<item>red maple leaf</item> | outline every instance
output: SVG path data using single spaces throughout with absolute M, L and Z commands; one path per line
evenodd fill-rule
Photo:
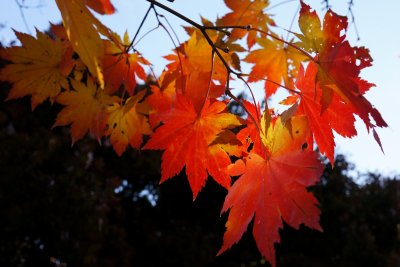
M 160 126 L 152 136 L 148 143 L 144 147 L 144 149 L 165 149 L 162 158 L 162 167 L 161 182 L 167 180 L 180 172 L 186 164 L 186 172 L 193 194 L 194 200 L 205 183 L 208 175 L 207 172 L 220 184 L 229 189 L 231 180 L 227 172 L 226 168 L 230 163 L 229 157 L 217 144 L 210 145 L 222 131 L 242 124 L 235 115 L 226 112 L 226 104 L 223 102 L 206 100 L 202 109 L 199 113 L 190 101 L 184 95 L 177 95 L 174 103 L 174 107 L 160 117 L 165 124 Z
M 320 212 L 317 206 L 318 202 L 312 194 L 305 188 L 316 183 L 322 173 L 323 167 L 316 153 L 310 150 L 301 148 L 309 134 L 306 116 L 294 116 L 284 126 L 280 118 L 270 123 L 268 129 L 261 136 L 266 153 L 251 152 L 244 160 L 239 160 L 230 166 L 230 175 L 242 175 L 233 185 L 229 191 L 224 203 L 222 213 L 230 210 L 228 220 L 226 224 L 227 229 L 224 236 L 224 242 L 219 254 L 225 251 L 240 239 L 250 222 L 254 216 L 253 235 L 261 254 L 274 266 L 276 266 L 274 244 L 280 241 L 278 229 L 283 227 L 282 219 L 289 225 L 297 229 L 302 223 L 311 228 L 322 231 L 318 221 Z
M 318 70 L 316 79 L 322 91 L 320 99 L 322 113 L 326 110 L 332 102 L 335 102 L 334 98 L 339 97 L 341 101 L 351 106 L 352 112 L 360 117 L 366 125 L 368 131 L 372 129 L 374 137 L 381 147 L 381 143 L 374 127 L 386 127 L 388 126 L 377 109 L 365 98 L 364 94 L 373 84 L 363 81 L 360 77 L 360 71 L 366 67 L 371 66 L 372 59 L 367 48 L 361 47 L 353 47 L 345 40 L 346 36 L 347 18 L 339 15 L 330 10 L 325 14 L 323 26 L 314 10 L 312 13 L 310 7 L 302 2 L 302 7 L 300 12 L 299 23 L 300 28 L 303 34 L 296 34 L 301 41 L 298 45 L 311 52 L 315 52 L 316 56 L 313 60 L 318 66 Z
M 322 91 L 316 79 L 318 68 L 314 61 L 308 64 L 306 72 L 301 65 L 296 82 L 296 86 L 300 91 L 300 96 L 292 96 L 287 100 L 282 102 L 288 104 L 291 102 L 296 101 L 296 114 L 306 114 L 312 135 L 309 145 L 312 147 L 313 139 L 315 140 L 321 153 L 326 155 L 332 164 L 334 161 L 334 150 L 335 144 L 334 139 L 333 130 L 344 137 L 354 137 L 357 133 L 354 125 L 355 121 L 353 107 L 343 102 L 339 96 L 335 95 L 332 98 L 330 105 L 322 112 L 321 97 L 322 99 Z

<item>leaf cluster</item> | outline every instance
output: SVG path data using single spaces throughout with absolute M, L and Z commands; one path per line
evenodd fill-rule
M 145 69 L 151 69 L 151 63 L 134 48 L 141 26 L 132 40 L 127 34 L 121 37 L 99 21 L 93 13 L 112 14 L 115 10 L 110 1 L 55 0 L 62 16 L 62 25 L 53 25 L 48 34 L 37 31 L 36 37 L 16 32 L 21 45 L 2 49 L 0 56 L 9 62 L 1 71 L 0 79 L 12 83 L 8 100 L 30 95 L 32 110 L 48 99 L 63 106 L 56 119 L 53 127 L 70 125 L 72 144 L 89 134 L 99 141 L 109 142 L 120 157 L 129 146 L 138 149 L 163 150 L 161 161 L 161 183 L 175 176 L 184 169 L 195 200 L 210 175 L 219 184 L 229 190 L 221 212 L 229 212 L 224 242 L 219 254 L 237 243 L 253 219 L 253 234 L 261 254 L 274 266 L 276 262 L 274 244 L 280 242 L 279 231 L 284 222 L 297 229 L 301 224 L 320 231 L 318 201 L 306 188 L 317 183 L 323 168 L 317 152 L 313 151 L 314 144 L 334 164 L 334 131 L 345 137 L 352 137 L 357 134 L 354 124 L 356 115 L 361 119 L 381 147 L 376 127 L 388 127 L 379 112 L 363 95 L 374 85 L 360 77 L 361 70 L 372 65 L 368 49 L 361 47 L 353 47 L 346 39 L 347 18 L 327 10 L 322 23 L 315 11 L 302 1 L 298 21 L 301 32 L 293 34 L 293 41 L 287 41 L 274 32 L 275 23 L 268 12 L 269 0 L 225 0 L 229 12 L 214 22 L 203 19 L 201 25 L 155 0 L 147 0 L 150 5 L 141 25 L 145 22 L 151 10 L 162 27 L 160 9 L 170 13 L 190 24 L 186 29 L 189 37 L 164 58 L 169 61 L 160 77 L 147 75 Z M 262 111 L 249 83 L 264 82 L 266 99 L 282 89 L 290 94 L 281 102 L 289 107 L 281 115 L 267 105 Z M 233 92 L 229 82 L 234 79 L 244 82 L 253 97 L 252 102 L 240 100 Z M 247 118 L 242 118 L 229 112 L 227 106 L 230 101 L 236 102 L 247 113 Z M 249 74 L 240 72 L 242 61 L 252 66 Z M 138 90 L 141 80 L 151 84 L 149 90 Z M 231 177 L 240 176 L 232 185 Z

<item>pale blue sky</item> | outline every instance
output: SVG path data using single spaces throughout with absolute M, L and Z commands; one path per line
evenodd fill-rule
M 377 1 L 373 0 L 354 0 L 354 13 L 359 33 L 361 39 L 357 43 L 354 27 L 350 26 L 348 33 L 350 42 L 359 46 L 365 46 L 370 49 L 374 61 L 373 66 L 362 72 L 362 77 L 367 80 L 376 84 L 378 86 L 367 93 L 367 97 L 379 110 L 389 125 L 387 129 L 378 130 L 385 152 L 384 156 L 372 136 L 367 134 L 364 125 L 359 122 L 357 128 L 359 135 L 352 139 L 337 138 L 337 152 L 346 154 L 351 162 L 355 163 L 359 171 L 377 171 L 387 174 L 400 173 L 400 159 L 398 155 L 400 150 L 400 111 L 396 109 L 400 107 L 400 92 L 399 88 L 400 80 L 400 31 L 398 27 L 400 20 L 398 13 L 400 9 L 400 1 L 396 0 Z M 114 0 L 113 2 L 118 10 L 116 14 L 103 19 L 104 23 L 117 32 L 122 34 L 126 30 L 133 36 L 148 6 L 146 0 Z M 184 14 L 191 19 L 198 21 L 201 15 L 211 20 L 226 13 L 227 9 L 222 0 L 175 0 L 174 4 L 163 0 L 158 0 L 162 3 L 167 5 Z M 137 47 L 144 55 L 148 59 L 156 65 L 156 72 L 160 72 L 166 62 L 160 57 L 169 53 L 173 49 L 173 45 L 163 30 L 159 29 L 148 35 Z M 34 27 L 43 30 L 47 28 L 49 21 L 56 23 L 61 19 L 53 0 L 25 0 L 25 5 L 33 5 L 42 4 L 41 8 L 23 10 L 30 27 L 30 31 L 34 33 Z M 23 32 L 27 32 L 15 1 L 9 0 L 1 0 L 3 4 L 0 10 L 0 23 L 6 25 L 0 32 L 0 40 L 6 44 L 15 39 L 10 27 Z M 299 1 L 293 1 L 270 10 L 278 24 L 284 28 L 288 28 L 298 6 Z M 161 12 L 166 15 L 180 37 L 181 41 L 185 40 L 186 36 L 180 25 L 186 25 L 182 21 L 165 12 Z M 330 0 L 334 11 L 341 15 L 347 15 L 347 0 Z M 322 14 L 321 0 L 305 1 Z M 145 25 L 143 32 L 156 26 L 154 19 L 150 19 Z M 253 87 L 254 91 L 263 92 L 256 83 Z M 272 0 L 271 5 L 284 2 Z M 238 90 L 244 89 L 243 85 L 237 84 Z

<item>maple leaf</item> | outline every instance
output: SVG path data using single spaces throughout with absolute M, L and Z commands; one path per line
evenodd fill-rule
M 316 11 L 311 11 L 311 8 L 302 1 L 301 2 L 301 7 L 299 19 L 298 23 L 300 29 L 303 34 L 295 34 L 301 41 L 297 45 L 301 47 L 310 52 L 318 51 L 322 48 L 324 40 L 324 35 L 321 28 L 321 22 L 318 15 L 317 15 Z
M 322 92 L 316 79 L 318 68 L 314 62 L 310 62 L 305 73 L 302 65 L 300 68 L 296 84 L 296 88 L 300 90 L 300 94 L 295 101 L 300 99 L 296 108 L 296 114 L 305 114 L 307 117 L 311 132 L 316 142 L 321 153 L 326 155 L 333 165 L 334 159 L 334 150 L 335 144 L 334 139 L 333 130 L 344 137 L 354 137 L 357 133 L 354 123 L 355 123 L 354 110 L 351 105 L 344 103 L 338 96 L 334 96 L 329 106 L 322 112 L 322 107 L 321 102 Z M 312 147 L 312 142 L 310 142 L 308 146 Z
M 250 52 L 244 60 L 246 62 L 255 64 L 250 72 L 248 81 L 251 82 L 258 81 L 266 78 L 265 87 L 266 97 L 269 97 L 276 92 L 277 88 L 283 79 L 284 85 L 289 88 L 293 88 L 293 79 L 297 76 L 298 68 L 301 62 L 307 60 L 306 56 L 290 46 L 288 46 L 277 40 L 271 40 L 264 38 L 257 38 L 257 42 L 262 48 Z
M 102 70 L 102 62 L 104 50 L 102 41 L 99 34 L 100 33 L 108 37 L 111 37 L 111 31 L 100 22 L 87 8 L 85 4 L 86 1 L 80 0 L 56 0 L 56 3 L 61 13 L 65 30 L 73 48 L 88 68 L 92 75 L 96 76 L 102 88 L 104 86 L 104 82 Z
M 261 254 L 270 262 L 272 266 L 276 266 L 274 244 L 280 241 L 279 229 L 283 227 L 282 219 L 289 225 L 297 229 L 303 223 L 308 227 L 322 231 L 318 221 L 320 212 L 317 206 L 318 202 L 312 194 L 305 188 L 314 184 L 318 181 L 324 167 L 319 160 L 316 153 L 307 149 L 303 151 L 302 146 L 308 135 L 308 128 L 306 116 L 296 116 L 291 118 L 290 127 L 283 125 L 280 118 L 270 122 L 267 131 L 261 135 L 265 145 L 266 153 L 257 153 L 252 151 L 244 160 L 239 160 L 228 168 L 231 175 L 241 175 L 228 192 L 223 206 L 222 213 L 230 210 L 226 225 L 227 229 L 224 235 L 224 243 L 218 255 L 225 251 L 240 239 L 254 216 L 253 235 Z M 267 114 L 261 119 L 266 121 Z
M 258 103 L 257 107 L 253 104 L 245 100 L 242 103 L 244 107 L 248 114 L 246 121 L 246 127 L 241 130 L 237 135 L 237 139 L 241 142 L 243 147 L 243 151 L 249 152 L 248 151 L 252 145 L 253 146 L 253 150 L 262 151 L 261 145 L 262 145 L 259 141 L 260 136 L 259 132 L 260 118 L 260 106 Z M 245 153 L 246 156 L 249 153 Z
M 161 75 L 158 80 L 158 85 L 149 85 L 152 93 L 147 97 L 147 101 L 152 108 L 149 114 L 149 122 L 152 128 L 155 128 L 161 121 L 161 115 L 171 109 L 175 98 L 176 92 L 176 84 L 175 75 L 171 74 L 170 72 L 164 71 Z
M 225 130 L 218 134 L 216 139 L 209 145 L 211 146 L 216 145 L 224 151 L 229 155 L 238 157 L 238 158 L 242 156 L 243 149 L 242 148 L 242 144 L 238 139 L 236 135 L 230 130 Z
M 324 17 L 323 26 L 322 28 L 321 22 L 316 12 L 311 10 L 310 6 L 301 1 L 301 7 L 299 19 L 299 28 L 303 34 L 295 34 L 302 41 L 297 44 L 301 47 L 310 52 L 319 52 L 334 44 L 342 43 L 346 37 L 346 32 L 348 24 L 346 16 L 340 16 L 331 10 L 329 8 Z
M 269 5 L 269 0 L 224 0 L 225 3 L 232 11 L 221 18 L 221 23 L 226 26 L 234 26 L 238 25 L 245 26 L 250 26 L 253 28 L 258 28 L 264 31 L 268 31 L 268 24 L 274 26 L 275 24 L 268 14 L 264 13 L 264 9 Z M 247 34 L 247 44 L 250 49 L 256 42 L 257 31 L 250 31 L 239 29 L 233 29 L 230 38 L 235 39 L 240 39 Z
M 101 14 L 107 14 L 107 15 L 115 13 L 115 9 L 110 0 L 86 0 L 86 4 L 92 9 L 98 13 Z
M 224 150 L 216 145 L 209 146 L 223 130 L 237 126 L 241 124 L 240 120 L 234 115 L 226 112 L 226 104 L 218 101 L 210 102 L 209 100 L 205 101 L 204 106 L 199 114 L 195 109 L 192 103 L 183 95 L 176 95 L 174 107 L 162 117 L 164 124 L 158 128 L 149 141 L 144 147 L 144 149 L 165 149 L 162 158 L 162 168 L 161 183 L 179 173 L 186 164 L 187 177 L 192 190 L 194 199 L 205 184 L 207 177 L 207 172 L 220 184 L 226 188 L 230 187 L 230 177 L 227 173 L 226 168 L 230 163 L 230 159 Z
M 193 31 L 193 32 L 189 39 L 178 48 L 178 53 L 177 53 L 163 57 L 172 62 L 167 65 L 168 71 L 177 71 L 181 75 L 186 76 L 194 72 L 212 72 L 212 79 L 218 80 L 222 83 L 225 83 L 227 78 L 227 70 L 221 59 L 212 53 L 212 48 L 203 35 L 197 31 Z M 225 62 L 231 62 L 230 54 L 224 54 L 223 55 Z M 217 38 L 217 36 L 213 36 L 212 39 L 214 42 Z
M 60 93 L 62 88 L 68 88 L 68 81 L 67 77 L 72 69 L 73 65 L 64 63 L 69 61 L 65 61 L 64 57 L 66 53 L 66 49 L 64 49 L 60 40 L 54 40 L 42 32 L 36 31 L 37 39 L 29 35 L 18 32 L 14 32 L 23 46 L 17 47 L 12 47 L 2 50 L 1 57 L 11 62 L 1 69 L 0 75 L 0 79 L 10 81 L 13 85 L 8 95 L 8 99 L 13 99 L 22 97 L 27 95 L 31 95 L 31 105 L 33 109 L 44 101 L 49 98 L 52 103 L 56 96 Z
M 326 110 L 336 95 L 340 97 L 343 102 L 352 106 L 353 112 L 361 118 L 366 126 L 368 131 L 372 129 L 374 137 L 382 149 L 380 141 L 374 127 L 386 127 L 388 126 L 379 112 L 363 95 L 372 85 L 362 80 L 359 76 L 362 69 L 371 66 L 372 59 L 369 54 L 368 50 L 362 47 L 353 47 L 345 40 L 346 36 L 345 32 L 347 25 L 347 18 L 336 14 L 329 9 L 324 18 L 323 28 L 315 12 L 310 12 L 310 7 L 303 3 L 300 12 L 299 22 L 303 35 L 296 35 L 303 41 L 299 45 L 317 54 L 313 60 L 318 66 L 317 80 L 322 91 L 322 96 L 320 100 L 322 108 L 322 112 Z
M 240 71 L 240 64 L 241 60 L 239 59 L 238 52 L 244 52 L 247 50 L 240 45 L 241 44 L 235 43 L 235 38 L 227 38 L 227 33 L 223 31 L 212 31 L 206 31 L 207 34 L 213 42 L 213 45 L 225 53 L 221 53 L 225 60 L 229 65 L 235 69 Z M 221 27 L 223 26 L 220 19 L 217 19 L 216 24 L 213 23 L 205 18 L 201 17 L 202 24 L 209 29 Z M 189 36 L 191 36 L 196 32 L 198 36 L 202 36 L 203 32 L 199 29 L 195 27 L 184 27 Z
M 202 108 L 207 98 L 208 99 L 213 99 L 217 98 L 223 94 L 226 88 L 222 85 L 216 85 L 211 78 L 211 72 L 204 72 L 194 71 L 186 76 L 181 76 L 176 72 L 164 71 L 161 76 L 158 82 L 159 86 L 151 86 L 152 93 L 148 99 L 149 104 L 153 107 L 150 118 L 154 127 L 161 121 L 159 115 L 171 108 L 176 94 L 182 94 L 192 103 L 196 111 L 199 112 Z
M 128 53 L 127 49 L 130 43 L 129 37 L 127 33 L 125 33 L 123 42 L 116 34 L 114 41 L 104 40 L 104 56 L 103 60 L 104 76 L 105 82 L 111 90 L 110 94 L 114 93 L 123 84 L 125 89 L 132 95 L 137 83 L 136 80 L 136 76 L 142 80 L 146 80 L 146 73 L 141 65 L 149 65 L 151 64 L 138 53 Z
M 203 106 L 206 99 L 209 98 L 216 98 L 222 95 L 226 89 L 225 85 L 228 75 L 227 68 L 220 59 L 213 54 L 211 46 L 204 37 L 196 31 L 193 31 L 191 36 L 188 41 L 178 48 L 178 52 L 173 55 L 169 55 L 165 57 L 167 60 L 171 61 L 167 66 L 167 71 L 170 76 L 174 76 L 176 92 L 185 95 L 193 104 L 197 112 L 199 112 Z M 229 55 L 226 55 L 225 62 L 229 62 Z M 218 36 L 212 36 L 216 38 Z
M 58 113 L 54 127 L 59 126 L 65 126 L 71 124 L 71 129 L 72 143 L 74 143 L 85 135 L 88 131 L 98 139 L 100 139 L 103 135 L 107 120 L 107 115 L 106 108 L 113 103 L 112 98 L 106 94 L 104 90 L 98 89 L 93 81 L 89 79 L 86 85 L 75 80 L 71 80 L 71 84 L 74 90 L 67 91 L 60 94 L 57 98 L 57 102 L 66 106 Z
M 364 122 L 368 130 L 376 126 L 381 127 L 386 127 L 388 126 L 377 109 L 373 107 L 371 103 L 364 97 L 365 89 L 365 83 L 360 79 L 359 75 L 362 68 L 369 66 L 371 59 L 367 50 L 363 48 L 352 48 L 347 41 L 344 43 L 321 52 L 318 61 L 319 65 L 319 69 L 317 78 L 323 91 L 323 98 L 321 102 L 324 109 L 329 104 L 334 94 L 339 95 L 344 102 L 350 104 L 354 107 L 354 111 Z M 371 118 L 375 121 L 376 125 L 371 122 Z M 358 61 L 362 62 L 358 65 Z M 360 52 L 362 55 L 360 58 Z
M 218 86 L 211 80 L 211 72 L 193 72 L 187 77 L 186 82 L 184 95 L 190 100 L 194 107 L 197 112 L 200 112 L 203 106 L 206 99 L 212 99 L 217 98 L 223 94 L 226 90 L 226 86 L 222 85 Z
M 142 91 L 127 99 L 125 105 L 121 105 L 115 102 L 115 103 L 107 108 L 107 112 L 109 116 L 107 121 L 105 135 L 110 136 L 111 143 L 114 149 L 120 157 L 125 150 L 129 143 L 133 148 L 139 148 L 142 142 L 142 135 L 150 135 L 152 132 L 148 123 L 147 119 L 144 115 L 148 114 L 150 107 L 144 102 L 140 102 L 143 98 L 146 91 Z

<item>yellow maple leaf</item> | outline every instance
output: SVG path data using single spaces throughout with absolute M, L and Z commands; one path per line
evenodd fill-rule
M 15 32 L 22 45 L 8 48 L 2 51 L 1 57 L 11 62 L 2 69 L 0 73 L 0 80 L 5 80 L 14 84 L 9 93 L 8 99 L 14 99 L 29 95 L 32 95 L 31 105 L 33 109 L 48 98 L 53 101 L 57 95 L 61 92 L 61 88 L 68 88 L 67 76 L 72 69 L 73 65 L 62 63 L 65 51 L 60 40 L 54 40 L 42 32 L 37 31 L 37 39 L 32 36 L 19 32 Z
M 95 83 L 89 79 L 86 85 L 78 81 L 72 79 L 71 84 L 74 90 L 64 92 L 57 97 L 57 102 L 66 106 L 58 113 L 56 121 L 53 127 L 59 126 L 63 126 L 71 124 L 71 129 L 72 143 L 82 138 L 88 131 L 99 139 L 103 136 L 105 127 L 107 120 L 107 111 L 106 113 L 107 106 L 111 105 L 113 101 L 111 97 L 104 92 L 106 91 L 97 88 Z
M 142 91 L 127 99 L 124 106 L 117 103 L 115 103 L 111 106 L 108 109 L 109 116 L 106 128 L 106 135 L 110 137 L 111 143 L 114 149 L 120 157 L 125 150 L 129 143 L 133 148 L 139 148 L 142 142 L 142 136 L 151 134 L 152 132 L 147 119 L 143 114 L 148 114 L 150 110 L 150 106 L 143 102 L 139 103 L 143 98 L 146 91 Z
M 105 26 L 95 17 L 93 15 L 86 6 L 84 0 L 56 0 L 57 5 L 61 13 L 65 29 L 68 37 L 74 49 L 88 68 L 92 75 L 94 75 L 98 80 L 101 87 L 104 87 L 104 80 L 102 70 L 102 62 L 104 50 L 103 47 L 103 43 L 100 37 L 100 33 L 105 36 L 110 38 L 112 34 L 110 30 Z

